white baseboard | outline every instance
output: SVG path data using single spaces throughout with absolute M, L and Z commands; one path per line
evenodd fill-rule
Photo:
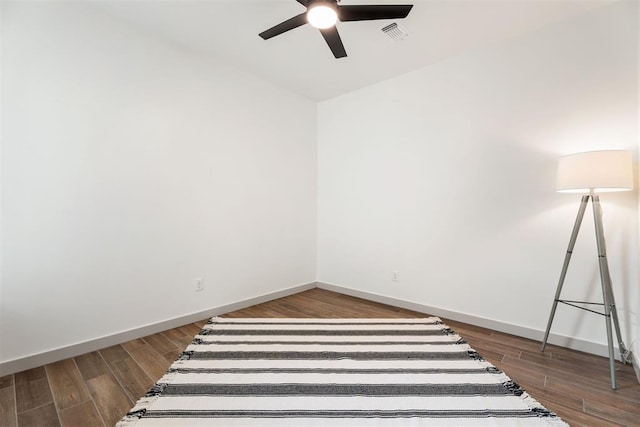
M 182 316 L 88 341 L 33 355 L 0 363 L 0 377 L 80 355 L 191 323 L 204 319 L 266 302 L 314 288 L 319 288 L 423 313 L 475 325 L 518 336 L 540 341 L 543 336 L 543 331 L 467 314 L 359 290 L 340 285 L 323 282 L 310 282 L 229 304 Z M 601 356 L 608 357 L 608 350 L 606 345 L 550 333 L 549 343 Z M 633 367 L 640 383 L 640 341 L 632 349 Z M 616 357 L 621 357 L 616 349 Z
M 640 381 L 640 342 L 636 342 L 635 346 L 632 346 L 631 351 L 632 352 L 631 356 L 632 364 L 639 383 Z
M 322 282 L 316 282 L 319 288 L 344 294 L 423 313 L 491 329 L 497 331 L 534 340 L 541 341 L 544 335 L 544 331 L 494 320 L 473 315 L 449 310 L 404 300 L 363 291 L 339 285 Z M 548 340 L 549 343 L 601 356 L 608 357 L 608 347 L 605 345 L 575 338 L 551 333 Z M 616 348 L 616 358 L 620 359 L 620 354 Z M 638 361 L 636 352 L 634 352 L 635 361 Z
M 164 331 L 208 318 L 287 296 L 317 287 L 316 282 L 310 282 L 233 303 L 220 306 L 171 319 L 121 332 L 84 342 L 63 347 L 49 351 L 7 361 L 0 363 L 0 376 L 7 375 L 41 366 L 61 360 L 74 357 L 128 341 Z

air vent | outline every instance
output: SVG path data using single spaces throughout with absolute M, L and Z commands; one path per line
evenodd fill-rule
M 396 23 L 392 23 L 382 28 L 381 31 L 389 37 L 394 40 L 402 40 L 406 38 L 409 34 L 405 30 Z

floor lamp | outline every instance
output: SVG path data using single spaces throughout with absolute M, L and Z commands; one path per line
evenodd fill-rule
M 558 161 L 557 190 L 561 192 L 583 193 L 580 206 L 568 246 L 544 337 L 541 350 L 544 351 L 558 303 L 564 304 L 601 315 L 605 317 L 612 389 L 616 389 L 615 363 L 612 330 L 613 323 L 618 342 L 618 347 L 624 363 L 627 351 L 622 339 L 607 260 L 601 208 L 598 193 L 603 192 L 633 190 L 632 156 L 630 151 L 595 151 L 564 156 Z M 601 283 L 604 303 L 564 300 L 560 296 L 570 260 L 587 205 L 590 199 L 592 203 Z M 577 304 L 602 306 L 604 313 Z

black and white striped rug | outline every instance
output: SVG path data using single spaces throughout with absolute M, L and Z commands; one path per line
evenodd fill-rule
M 353 319 L 213 318 L 169 370 L 120 422 L 117 427 L 195 426 L 271 426 L 288 427 L 333 426 L 567 426 L 564 422 L 533 399 L 508 377 L 481 357 L 436 317 L 419 319 Z

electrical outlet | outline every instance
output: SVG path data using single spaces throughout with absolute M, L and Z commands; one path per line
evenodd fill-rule
M 203 279 L 199 278 L 195 280 L 195 290 L 196 292 L 203 291 L 204 289 L 204 283 Z
M 393 271 L 392 274 L 392 280 L 393 282 L 397 282 L 399 281 L 398 274 L 399 274 L 398 271 Z

